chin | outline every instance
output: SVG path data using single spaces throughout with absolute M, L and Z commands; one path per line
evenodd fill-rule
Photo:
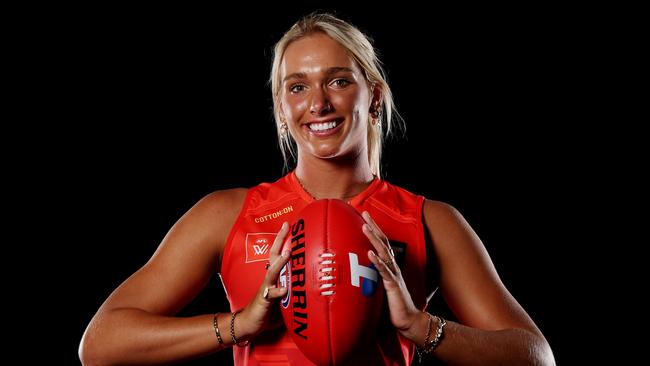
M 353 151 L 345 151 L 341 149 L 330 149 L 328 150 L 324 150 L 314 151 L 313 154 L 316 157 L 320 159 L 326 159 L 330 160 L 337 159 L 343 159 L 350 158 L 354 155 Z
M 312 154 L 317 157 L 320 158 L 331 158 L 335 157 L 341 153 L 341 149 L 337 146 L 333 146 L 329 145 L 330 146 L 317 146 L 312 149 Z
M 324 159 L 332 159 L 337 157 L 339 155 L 335 152 L 331 152 L 333 153 L 318 153 L 314 154 L 317 158 Z

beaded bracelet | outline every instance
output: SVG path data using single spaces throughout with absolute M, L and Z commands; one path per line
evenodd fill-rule
M 418 355 L 418 362 L 421 363 L 422 361 L 422 356 L 431 352 L 437 347 L 443 336 L 444 327 L 446 324 L 446 320 L 438 316 L 434 316 L 428 313 L 429 319 L 426 337 L 422 347 L 416 347 L 416 351 Z M 438 325 L 435 337 L 430 340 L 430 336 L 431 328 L 433 320 L 433 316 L 438 319 Z
M 232 312 L 230 327 L 230 333 L 234 344 L 240 347 L 245 347 L 249 344 L 248 340 L 242 344 L 239 344 L 239 342 L 235 336 L 234 327 L 234 323 L 236 315 L 241 311 L 234 311 L 236 312 Z

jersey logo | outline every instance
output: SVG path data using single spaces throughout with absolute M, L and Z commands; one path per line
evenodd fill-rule
M 280 209 L 274 212 L 269 213 L 269 214 L 257 217 L 254 218 L 254 222 L 257 223 L 261 223 L 273 220 L 278 218 L 281 216 L 294 211 L 292 205 L 288 206 Z
M 250 263 L 255 262 L 268 260 L 270 255 L 269 256 L 270 248 L 274 241 L 277 234 L 275 233 L 247 233 L 245 242 L 246 246 L 246 263 Z
M 349 253 L 349 257 L 351 280 L 351 284 L 356 287 L 361 287 L 363 296 L 370 297 L 377 291 L 379 274 L 372 263 L 369 267 L 358 264 L 358 255 L 354 253 Z
M 253 247 L 256 256 L 257 255 L 261 255 L 266 254 L 269 248 L 269 244 L 264 244 L 260 245 L 254 244 Z M 258 240 L 262 240 L 266 241 L 264 239 L 260 239 Z

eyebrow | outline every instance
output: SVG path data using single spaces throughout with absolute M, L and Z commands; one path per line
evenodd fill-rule
M 326 70 L 325 73 L 328 76 L 341 72 L 347 72 L 352 73 L 353 71 L 351 68 L 347 67 L 331 67 Z M 297 73 L 293 73 L 286 76 L 283 80 L 283 82 L 285 82 L 290 79 L 301 79 L 306 78 L 306 73 L 299 72 Z

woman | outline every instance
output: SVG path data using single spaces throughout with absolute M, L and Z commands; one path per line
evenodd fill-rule
M 392 96 L 370 42 L 358 29 L 330 15 L 318 14 L 303 18 L 290 29 L 276 45 L 271 78 L 277 130 L 285 161 L 295 155 L 296 169 L 273 184 L 265 183 L 253 188 L 218 191 L 203 198 L 174 225 L 150 261 L 115 290 L 98 311 L 88 327 L 81 342 L 80 356 L 84 364 L 145 364 L 179 361 L 232 347 L 236 364 L 255 365 L 268 361 L 309 364 L 277 319 L 276 304 L 287 292 L 275 286 L 280 270 L 289 261 L 289 253 L 279 249 L 288 232 L 288 226 L 300 209 L 316 199 L 333 198 L 344 200 L 360 212 L 366 221 L 362 229 L 375 248 L 367 254 L 383 278 L 389 312 L 369 352 L 359 352 L 355 363 L 409 365 L 416 356 L 460 364 L 554 364 L 553 354 L 543 335 L 501 282 L 480 240 L 458 212 L 446 204 L 424 199 L 380 179 L 380 154 L 383 135 L 390 132 L 394 113 Z M 199 293 L 216 270 L 221 274 L 232 311 L 185 318 L 173 316 Z M 459 322 L 450 321 L 424 311 L 428 297 L 438 288 Z

